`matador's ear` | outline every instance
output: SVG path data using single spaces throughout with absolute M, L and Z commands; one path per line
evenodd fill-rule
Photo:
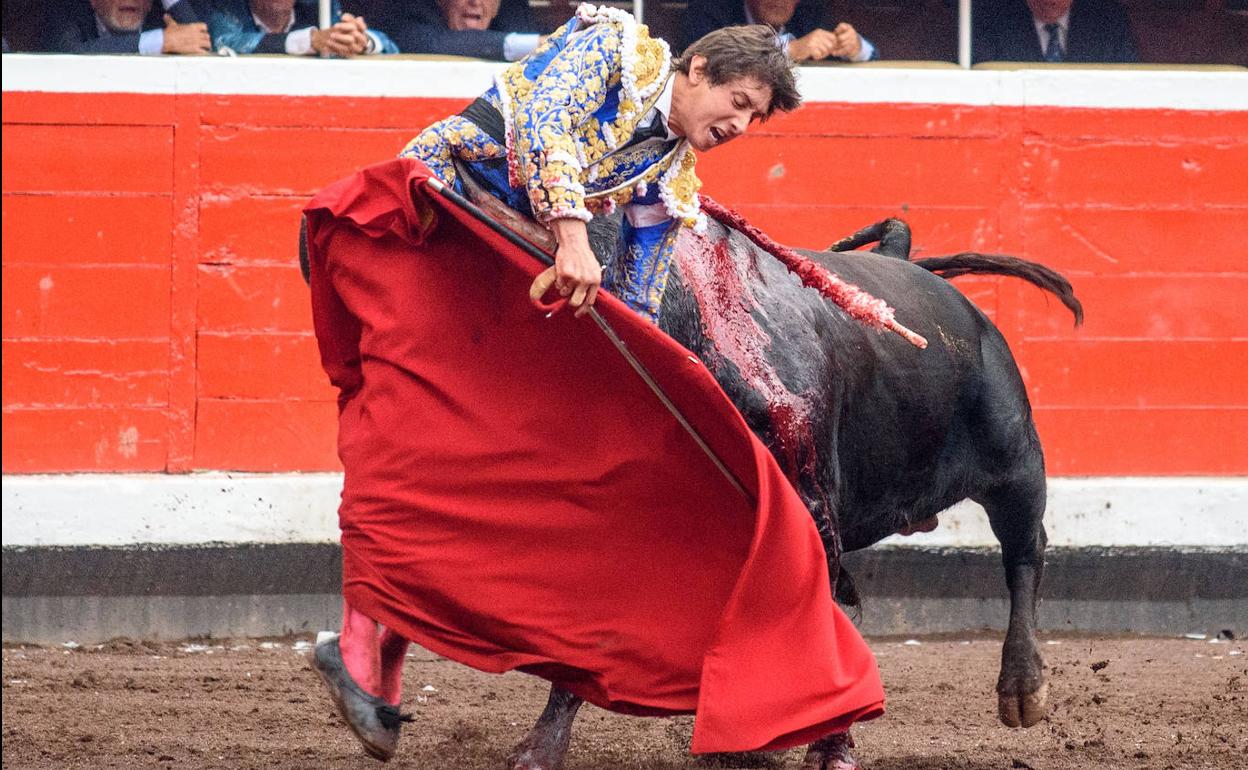
M 706 77 L 706 70 L 707 58 L 702 55 L 695 54 L 689 59 L 687 76 L 691 85 L 699 85 Z

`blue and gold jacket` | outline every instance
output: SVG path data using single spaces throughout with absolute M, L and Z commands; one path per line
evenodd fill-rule
M 587 221 L 596 213 L 612 213 L 617 206 L 626 206 L 621 248 L 604 268 L 603 287 L 656 322 L 678 228 L 704 228 L 697 195 L 700 184 L 695 173 L 695 156 L 686 139 L 630 142 L 643 118 L 654 108 L 673 74 L 670 50 L 664 41 L 649 37 L 648 29 L 623 10 L 584 4 L 567 24 L 555 31 L 533 54 L 502 71 L 482 98 L 503 115 L 502 143 L 461 114 L 425 128 L 400 154 L 419 158 L 444 181 L 459 186 L 454 160 L 466 164 L 491 192 L 513 208 L 544 222 L 569 216 Z

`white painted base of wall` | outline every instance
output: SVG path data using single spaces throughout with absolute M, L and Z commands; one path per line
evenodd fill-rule
M 1248 478 L 1185 477 L 1181 478 L 1139 477 L 1049 478 L 1045 522 L 1049 547 L 1144 547 L 1248 549 Z M 967 500 L 942 513 L 938 530 L 906 537 L 895 535 L 873 547 L 973 547 L 998 545 L 982 507 Z
M 4 546 L 125 546 L 137 544 L 187 545 L 213 543 L 313 543 L 338 541 L 337 514 L 342 477 L 334 473 L 294 474 L 211 473 L 180 475 L 148 474 L 98 474 L 3 476 L 2 542 Z M 1046 527 L 1051 547 L 1144 547 L 1248 549 L 1248 477 L 1134 478 L 1050 478 Z M 882 542 L 883 547 L 976 547 L 997 545 L 981 507 L 967 501 L 942 514 L 938 530 L 905 538 L 896 535 Z

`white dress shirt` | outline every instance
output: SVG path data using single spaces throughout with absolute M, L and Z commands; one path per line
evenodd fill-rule
M 667 130 L 666 142 L 677 138 L 670 128 L 670 114 L 675 76 L 673 72 L 668 78 L 663 90 L 655 104 L 639 121 L 637 125 L 638 129 L 650 128 L 656 117 L 661 115 Z
M 678 138 L 672 131 L 670 117 L 673 89 L 676 76 L 674 72 L 668 78 L 664 88 L 654 106 L 642 118 L 637 125 L 638 129 L 649 128 L 658 116 L 662 116 L 667 135 L 662 141 L 671 141 Z M 630 203 L 623 208 L 624 215 L 633 227 L 643 227 L 669 221 L 671 217 L 663 202 L 646 205 Z M 660 141 L 657 136 L 643 141 Z
M 1049 34 L 1045 28 L 1047 24 L 1052 23 L 1059 24 L 1057 32 L 1059 39 L 1057 40 L 1064 55 L 1067 49 L 1067 45 L 1069 26 L 1069 11 L 1053 22 L 1041 22 L 1033 17 L 1033 20 L 1040 44 L 1042 54 L 1048 50 L 1049 40 Z
M 504 58 L 508 61 L 516 61 L 533 52 L 539 44 L 541 35 L 537 33 L 524 33 L 514 32 L 506 34 L 504 38 L 503 49 Z

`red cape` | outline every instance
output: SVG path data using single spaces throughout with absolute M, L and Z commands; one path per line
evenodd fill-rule
M 590 320 L 561 313 L 549 318 L 530 304 L 526 290 L 542 266 L 422 185 L 431 172 L 412 159 L 396 159 L 366 169 L 325 189 L 307 208 L 314 322 L 325 370 L 341 390 L 339 451 L 346 475 L 340 511 L 345 598 L 360 611 L 436 653 L 485 671 L 522 670 L 549 679 L 602 708 L 643 716 L 696 712 L 693 752 L 784 749 L 883 713 L 883 692 L 873 655 L 832 599 L 823 549 L 811 517 L 767 449 L 750 430 L 709 372 L 687 350 L 611 296 L 600 294 L 597 306 L 724 462 L 759 501 L 752 506 L 731 486 Z

